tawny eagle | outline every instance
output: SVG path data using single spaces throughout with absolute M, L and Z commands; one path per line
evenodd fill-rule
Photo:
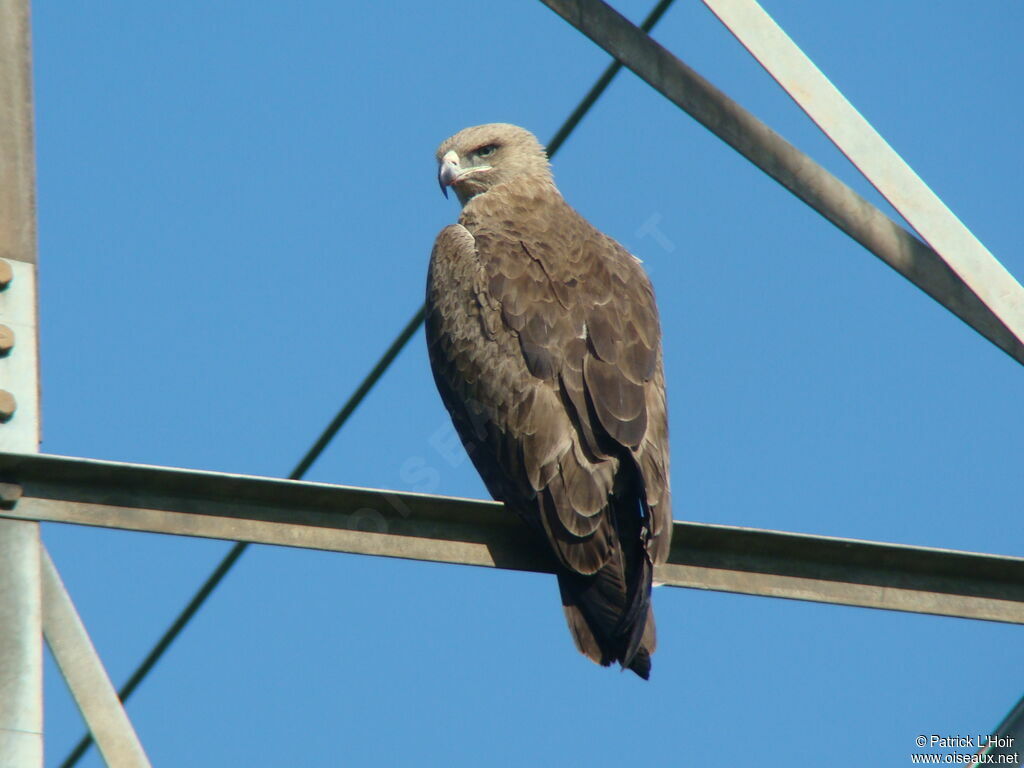
M 557 561 L 557 576 L 568 625 L 579 651 L 602 666 L 616 662 L 648 679 L 656 631 L 650 602 L 653 566 L 667 558 L 672 527 L 667 420 L 659 321 L 651 284 L 639 261 L 613 239 L 601 233 L 566 203 L 555 185 L 545 150 L 529 131 L 508 123 L 469 127 L 443 142 L 437 152 L 441 190 L 452 188 L 463 206 L 458 221 L 440 231 L 431 254 L 427 290 L 426 336 L 434 379 L 462 442 L 491 494 L 519 515 L 545 539 Z

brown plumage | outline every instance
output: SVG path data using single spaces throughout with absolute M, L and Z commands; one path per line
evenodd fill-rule
M 426 333 L 434 379 L 465 447 L 491 494 L 525 519 L 547 542 L 558 561 L 558 580 L 568 624 L 579 651 L 604 666 L 616 661 L 647 679 L 656 641 L 650 598 L 653 565 L 666 558 L 672 528 L 666 407 L 659 324 L 652 287 L 638 260 L 571 209 L 555 187 L 545 151 L 530 132 L 507 123 L 469 127 L 445 141 L 437 151 L 442 189 L 452 186 L 464 206 L 457 224 L 443 228 L 435 243 L 428 273 Z

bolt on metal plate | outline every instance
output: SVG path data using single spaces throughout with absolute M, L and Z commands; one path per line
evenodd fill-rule
M 13 417 L 17 407 L 16 401 L 13 395 L 9 392 L 5 390 L 0 390 L 0 423 L 9 421 Z
M 5 325 L 0 325 L 0 357 L 5 356 L 13 349 L 15 342 L 15 335 L 12 329 Z
M 11 483 L 0 483 L 0 509 L 9 510 L 13 509 L 23 494 L 22 486 Z

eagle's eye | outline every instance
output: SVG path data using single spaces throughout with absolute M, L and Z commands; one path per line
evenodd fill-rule
M 480 148 L 476 151 L 476 155 L 481 158 L 485 158 L 491 156 L 498 149 L 498 145 L 494 144 L 489 144 Z

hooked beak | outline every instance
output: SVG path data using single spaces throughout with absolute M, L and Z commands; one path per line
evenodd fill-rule
M 448 197 L 448 187 L 456 182 L 459 176 L 461 171 L 458 154 L 453 150 L 446 153 L 443 157 L 440 164 L 438 175 L 438 179 L 441 190 L 447 200 Z
M 491 170 L 491 166 L 487 165 L 470 166 L 466 168 L 461 168 L 459 155 L 453 150 L 449 150 L 441 159 L 438 175 L 438 179 L 441 190 L 445 197 L 448 198 L 448 187 L 456 184 L 472 174 Z

